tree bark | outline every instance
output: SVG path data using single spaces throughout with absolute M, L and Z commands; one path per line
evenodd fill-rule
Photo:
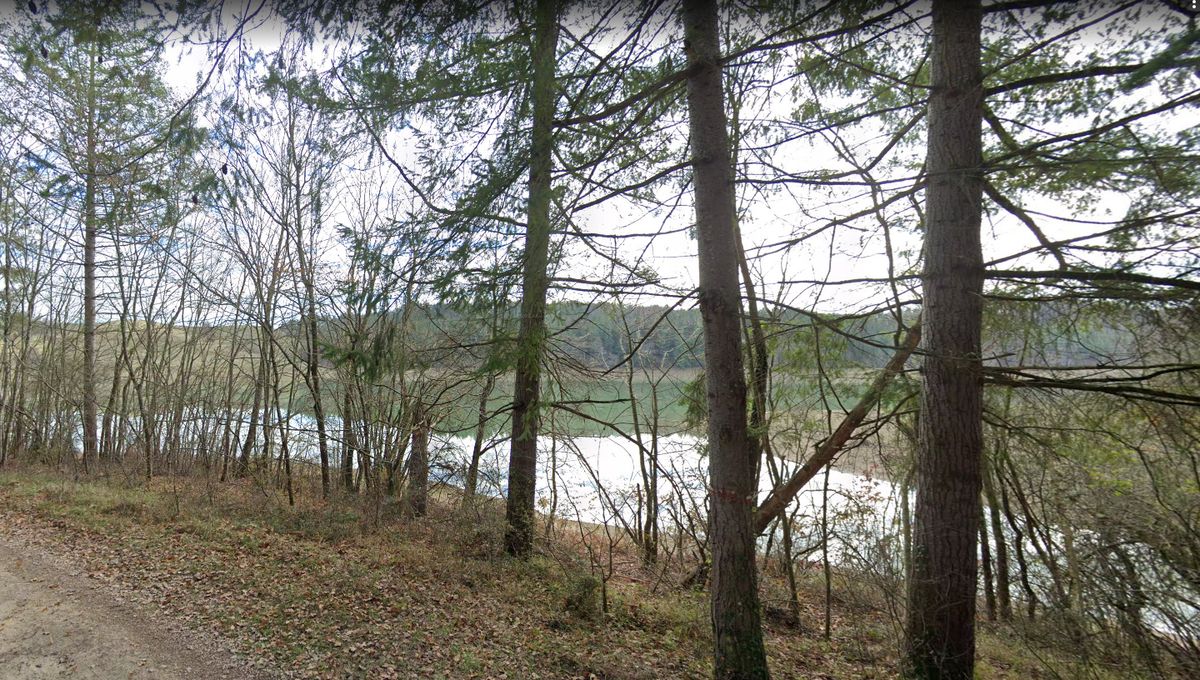
M 114 460 L 120 455 L 119 446 L 114 428 L 115 422 L 115 414 L 123 387 L 121 379 L 121 367 L 126 365 L 129 348 L 129 338 L 130 334 L 128 324 L 130 303 L 127 296 L 122 295 L 119 323 L 120 346 L 114 368 L 109 392 L 103 417 L 98 446 L 98 453 L 103 460 Z M 119 244 L 115 244 L 114 250 L 119 252 Z
M 96 390 L 97 372 L 96 365 L 96 257 L 98 234 L 98 221 L 96 212 L 97 154 L 96 86 L 95 75 L 99 58 L 97 44 L 93 44 L 92 51 L 89 56 L 88 115 L 86 138 L 86 167 L 84 209 L 84 309 L 83 337 L 84 365 L 82 424 L 83 428 L 83 461 L 85 469 L 89 463 L 98 459 L 97 405 Z
M 240 455 L 235 468 L 235 478 L 243 478 L 249 473 L 251 456 L 255 448 L 260 409 L 264 398 L 266 376 L 265 375 L 265 360 L 260 353 L 259 364 L 255 377 L 253 403 L 249 413 L 250 417 L 246 438 L 242 446 Z
M 926 210 L 923 286 L 925 360 L 919 436 L 912 573 L 909 581 L 904 674 L 911 678 L 966 679 L 973 678 L 977 576 L 977 539 L 980 511 L 982 444 L 982 394 L 980 350 L 983 269 L 980 238 L 982 187 L 982 142 L 981 10 L 979 0 L 934 0 L 931 54 L 932 91 L 928 106 L 928 131 Z
M 430 434 L 430 424 L 429 417 L 421 406 L 417 404 L 413 417 L 413 428 L 411 438 L 411 451 L 408 460 L 404 504 L 405 510 L 411 517 L 423 517 L 427 511 L 427 505 L 429 470 L 429 459 L 428 454 Z
M 1012 511 L 1003 479 L 997 476 L 996 481 L 1000 486 L 1000 499 L 1006 520 L 1013 535 L 1014 556 L 1017 563 L 1019 580 L 1026 597 L 1027 617 L 1030 621 L 1034 621 L 1039 600 L 1036 592 L 1033 588 L 1030 578 L 1028 565 L 1025 556 L 1023 544 L 1024 540 L 1024 534 Z
M 741 349 L 740 293 L 735 242 L 736 199 L 721 74 L 717 8 L 714 0 L 684 0 L 682 14 L 688 67 L 687 94 L 691 143 L 699 266 L 699 303 L 703 320 L 710 470 L 709 521 L 712 550 L 712 621 L 714 637 L 714 678 L 769 678 L 762 633 L 757 585 L 753 515 L 756 501 L 755 472 L 757 453 L 747 427 L 746 386 Z
M 330 461 L 325 410 L 323 400 L 320 372 L 320 354 L 315 284 L 315 265 L 305 260 L 303 247 L 297 226 L 297 250 L 299 254 L 305 293 L 306 317 L 304 322 L 307 346 L 306 382 L 313 402 L 314 417 L 317 430 L 322 490 L 322 498 L 328 498 L 330 491 Z
M 545 311 L 548 286 L 548 260 L 551 223 L 550 217 L 553 134 L 556 95 L 555 76 L 555 55 L 558 33 L 558 0 L 537 0 L 531 53 L 533 68 L 532 100 L 533 108 L 530 154 L 529 194 L 526 239 L 524 247 L 521 316 L 517 341 L 518 355 L 516 363 L 506 515 L 507 524 L 505 543 L 508 554 L 527 558 L 532 552 L 534 529 L 538 430 L 540 425 L 539 408 L 540 362 L 545 333 Z

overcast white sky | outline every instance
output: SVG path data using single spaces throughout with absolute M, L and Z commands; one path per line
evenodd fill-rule
M 820 191 L 775 192 L 764 197 L 746 189 L 742 191 L 743 235 L 747 250 L 756 257 L 753 267 L 765 286 L 759 293 L 767 297 L 784 296 L 795 305 L 847 310 L 877 304 L 887 296 L 884 286 L 846 286 L 833 289 L 794 286 L 785 290 L 778 282 L 789 280 L 833 280 L 883 277 L 887 270 L 882 231 L 872 217 L 855 221 L 852 225 L 828 230 L 797 247 L 785 250 L 763 248 L 814 230 L 831 217 L 854 212 L 866 205 L 859 188 L 831 193 Z M 624 258 L 651 266 L 662 278 L 665 289 L 688 290 L 696 284 L 695 244 L 684 232 L 649 238 L 621 240 L 617 246 Z M 691 206 L 686 200 L 673 212 L 648 213 L 626 201 L 610 201 L 577 216 L 585 231 L 621 234 L 676 230 L 692 222 Z M 166 78 L 182 96 L 190 95 L 211 67 L 210 56 L 203 48 L 172 45 L 167 54 Z M 985 259 L 994 259 L 1033 247 L 1036 242 L 1026 227 L 1007 215 L 994 215 L 984 223 Z M 1072 212 L 1055 201 L 1029 194 L 1022 199 L 1023 206 L 1032 211 L 1089 220 L 1112 220 L 1121 218 L 1130 202 L 1122 195 L 1107 193 L 1085 213 Z M 795 142 L 778 153 L 790 172 L 845 167 L 826 143 Z M 264 9 L 236 47 L 249 52 L 275 50 L 283 39 L 285 28 Z M 897 228 L 892 233 L 899 272 L 916 265 L 919 248 L 919 235 Z M 565 268 L 571 276 L 603 276 L 605 265 L 579 248 L 571 246 Z M 795 105 L 789 92 L 777 92 L 756 107 L 768 118 L 788 120 Z M 1042 217 L 1043 227 L 1052 240 L 1077 236 L 1095 230 L 1095 226 Z M 1074 49 L 1082 56 L 1115 47 L 1098 29 L 1081 34 Z M 865 158 L 879 142 L 864 129 L 847 140 Z M 416 157 L 403 147 L 403 137 L 391 135 L 392 155 L 415 169 Z M 313 52 L 313 64 L 323 66 L 337 45 L 321 44 Z M 1179 129 L 1190 123 L 1178 115 L 1163 124 Z M 904 201 L 888 214 L 908 213 L 912 208 Z M 245 9 L 235 4 L 226 9 L 230 20 Z M 1048 263 L 1027 258 L 1018 263 L 1041 268 Z M 1157 96 L 1149 87 L 1131 95 L 1136 98 Z M 909 157 L 920 158 L 923 148 L 907 149 Z M 1081 121 L 1065 121 L 1063 129 L 1084 125 Z M 329 257 L 343 260 L 345 253 L 334 250 Z

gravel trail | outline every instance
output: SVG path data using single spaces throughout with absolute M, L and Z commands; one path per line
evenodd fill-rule
M 217 641 L 192 631 L 118 594 L 109 586 L 88 577 L 69 564 L 26 541 L 0 533 L 0 680 L 38 680 L 55 678 L 98 679 L 240 680 L 263 677 L 260 671 L 246 667 Z

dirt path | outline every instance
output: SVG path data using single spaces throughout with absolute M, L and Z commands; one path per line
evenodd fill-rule
M 123 598 L 68 564 L 24 541 L 0 534 L 0 676 L 7 680 L 38 680 L 51 678 L 204 680 L 258 678 L 262 673 L 243 666 L 235 657 L 221 650 L 220 645 L 158 616 Z

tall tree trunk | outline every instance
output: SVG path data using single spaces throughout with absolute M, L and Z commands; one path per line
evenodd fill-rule
M 638 448 L 638 460 L 641 485 L 637 487 L 638 505 L 635 520 L 635 542 L 641 549 L 643 565 L 650 567 L 657 562 L 657 545 L 654 538 L 657 521 L 655 515 L 657 507 L 657 453 L 656 424 L 652 422 L 648 423 L 650 429 L 648 433 L 653 440 L 648 448 L 644 440 L 638 399 L 634 384 L 635 370 L 633 358 L 636 349 L 633 345 L 632 333 L 626 323 L 625 327 L 626 335 L 629 345 L 627 351 L 631 359 L 627 364 L 626 383 L 634 439 Z M 656 405 L 652 403 L 651 411 L 653 415 Z M 654 383 L 650 383 L 653 395 Z M 644 521 L 641 513 L 644 506 Z
M 9 451 L 11 428 L 15 411 L 15 402 L 19 400 L 18 393 L 12 388 L 17 370 L 12 365 L 12 336 L 13 278 L 14 268 L 13 261 L 14 229 L 15 225 L 9 220 L 4 240 L 4 259 L 3 270 L 0 274 L 4 279 L 3 316 L 0 323 L 3 327 L 0 355 L 3 365 L 0 371 L 0 389 L 4 393 L 0 399 L 0 417 L 4 421 L 0 425 L 0 468 L 6 463 Z M 11 197 L 11 191 L 6 195 Z M 13 379 L 10 383 L 10 375 Z
M 321 391 L 320 366 L 320 351 L 318 345 L 318 333 L 316 316 L 315 293 L 311 285 L 306 285 L 306 294 L 308 298 L 308 334 L 309 340 L 307 373 L 317 431 L 321 471 L 322 497 L 328 498 L 330 490 L 330 461 L 324 404 Z
M 516 363 L 506 516 L 507 526 L 505 541 L 506 551 L 515 556 L 526 557 L 532 552 L 535 508 L 537 442 L 539 426 L 539 393 L 540 361 L 545 333 L 545 310 L 548 285 L 548 256 L 551 225 L 550 219 L 553 130 L 556 94 L 555 77 L 555 55 L 558 33 L 558 0 L 537 0 L 532 51 L 533 75 L 532 99 L 533 109 L 530 156 L 529 194 L 526 239 L 524 250 L 521 313 L 517 342 L 519 354 Z
M 980 510 L 982 448 L 982 394 L 980 348 L 983 270 L 980 237 L 982 186 L 982 142 L 981 10 L 979 0 L 934 0 L 927 162 L 925 265 L 923 276 L 923 316 L 926 353 L 919 436 L 912 573 L 908 585 L 907 637 L 903 672 L 910 678 L 968 679 L 973 677 L 977 575 L 977 539 Z
M 1018 568 L 1018 574 L 1022 588 L 1026 595 L 1027 616 L 1030 621 L 1034 620 L 1039 599 L 1030 579 L 1030 574 L 1024 551 L 1024 534 L 1012 510 L 1002 478 L 997 477 L 996 481 L 1000 486 L 1000 499 L 1006 520 L 1013 535 L 1014 554 Z
M 295 124 L 295 116 L 288 115 L 288 142 L 289 172 L 296 171 L 291 177 L 293 196 L 294 239 L 305 299 L 302 323 L 307 347 L 305 381 L 311 395 L 317 432 L 322 488 L 322 498 L 328 498 L 330 490 L 330 465 L 324 405 L 321 392 L 319 339 L 316 294 L 316 265 L 306 248 L 303 230 L 303 189 L 300 175 L 301 163 L 297 158 Z M 320 215 L 314 210 L 312 226 L 313 238 L 320 224 Z M 289 113 L 294 105 L 290 91 L 288 97 Z
M 83 407 L 82 411 L 83 427 L 83 458 L 85 469 L 88 464 L 98 458 L 97 405 L 96 390 L 96 255 L 98 235 L 98 223 L 96 211 L 97 153 L 96 89 L 95 74 L 97 67 L 99 46 L 94 43 L 89 59 L 88 103 L 86 141 L 86 167 L 84 209 L 84 307 L 83 349 L 84 353 Z
M 699 302 L 703 320 L 710 470 L 710 540 L 712 548 L 712 617 L 715 659 L 714 678 L 769 678 L 761 626 L 755 555 L 755 535 L 752 522 L 756 502 L 755 473 L 757 450 L 750 438 L 746 416 L 746 386 L 741 350 L 740 291 L 735 243 L 736 199 L 722 84 L 716 0 L 684 0 L 682 16 L 689 73 L 687 83 L 699 264 Z
M 228 463 L 236 437 L 233 433 L 233 425 L 234 415 L 233 402 L 235 386 L 234 379 L 237 353 L 241 342 L 241 335 L 238 325 L 238 319 L 235 315 L 229 343 L 229 351 L 227 357 L 225 391 L 223 405 L 224 421 L 221 447 L 222 465 L 220 476 L 220 481 L 225 482 L 228 467 Z M 237 419 L 241 420 L 241 411 L 239 407 Z M 241 299 L 240 292 L 237 299 Z
M 649 429 L 650 444 L 648 450 L 642 447 L 639 458 L 647 502 L 643 532 L 644 538 L 642 547 L 643 563 L 648 566 L 657 564 L 659 547 L 659 473 L 659 422 L 658 383 L 650 382 L 650 404 Z M 630 391 L 632 397 L 633 391 L 631 386 Z
M 119 445 L 114 431 L 117 402 L 121 395 L 122 388 L 120 367 L 125 366 L 127 362 L 129 333 L 128 328 L 129 304 L 127 295 L 122 294 L 122 307 L 119 319 L 120 346 L 114 367 L 110 389 L 102 422 L 100 441 L 98 445 L 99 455 L 104 459 L 109 460 L 117 458 Z M 119 253 L 119 244 L 116 249 Z
M 275 417 L 280 429 L 280 457 L 283 469 L 285 485 L 289 506 L 295 506 L 295 497 L 291 467 L 291 459 L 289 446 L 290 430 L 290 405 L 293 401 L 293 395 L 289 394 L 289 408 L 287 417 L 283 414 L 280 384 L 277 364 L 273 364 L 273 397 Z M 295 384 L 295 377 L 293 372 L 290 382 L 294 392 Z
M 374 415 L 371 409 L 372 404 L 368 403 L 368 399 L 374 400 L 374 396 L 370 390 L 363 390 L 364 386 L 360 383 L 356 383 L 356 391 L 355 396 L 356 404 L 357 422 L 352 421 L 352 432 L 354 432 L 354 447 L 357 453 L 360 487 L 366 494 L 376 491 L 375 485 L 378 480 L 378 471 L 375 464 L 375 448 L 372 433 Z

